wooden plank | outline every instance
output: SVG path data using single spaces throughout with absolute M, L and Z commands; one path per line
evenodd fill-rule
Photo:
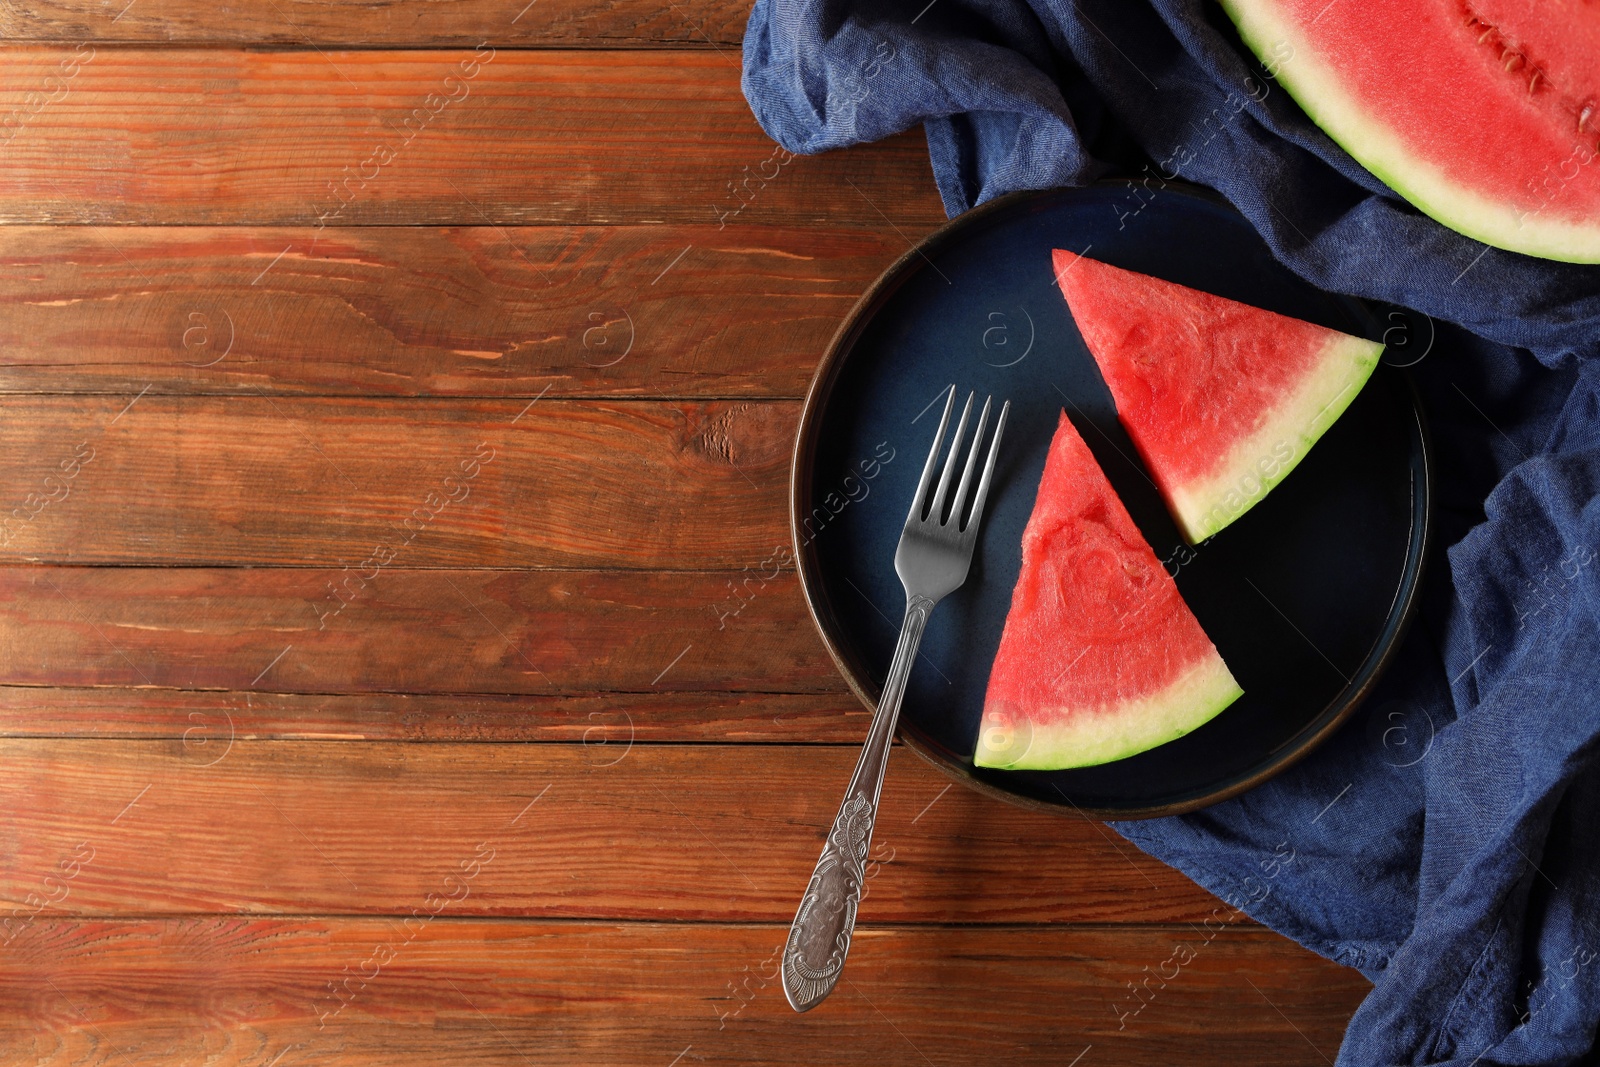
M 797 159 L 777 149 L 757 124 L 739 90 L 739 68 L 727 54 L 679 51 L 596 51 L 299 52 L 83 47 L 9 47 L 0 66 L 0 99 L 13 102 L 0 121 L 0 223 L 267 223 L 285 227 L 284 246 L 310 256 L 327 229 L 353 225 L 404 224 L 456 225 L 783 222 L 879 227 L 935 224 L 943 220 L 920 130 L 870 146 Z
M 1323 1067 L 1333 1059 L 1346 1021 L 1369 987 L 1363 979 L 1264 930 L 1229 929 L 1209 941 L 1186 930 L 1046 928 L 858 929 L 844 981 L 825 1005 L 803 1016 L 792 1012 L 772 976 L 783 927 L 454 921 L 443 914 L 427 921 L 227 918 L 118 921 L 42 920 L 0 958 L 0 1054 L 9 1062 L 55 1067 L 142 1062 L 294 1067 L 309 1063 L 498 1065 L 689 1064 L 972 1064 L 1127 1067 L 1180 1063 L 1194 1067 Z M 1170 981 L 1152 980 L 1142 1011 L 1130 1016 L 1128 987 L 1175 958 Z
M 383 573 L 392 568 L 460 565 L 512 567 L 757 568 L 788 541 L 785 495 L 799 404 L 791 402 L 609 401 L 526 400 L 437 402 L 253 397 L 130 397 L 11 397 L 0 420 L 0 502 L 0 559 L 84 563 L 282 564 Z M 310 588 L 344 576 L 323 574 Z M 783 559 L 761 568 L 775 573 Z
M 497 744 L 272 742 L 231 738 L 223 715 L 197 719 L 192 735 L 176 741 L 0 740 L 0 832 L 9 860 L 0 873 L 0 898 L 14 903 L 14 927 L 42 900 L 52 915 L 123 915 L 147 913 L 406 914 L 482 842 L 495 858 L 451 911 L 461 915 L 788 922 L 816 858 L 857 754 L 847 746 Z M 1096 823 L 1008 806 L 962 788 L 908 752 L 899 752 L 886 782 L 861 915 L 875 922 L 1200 922 L 1228 907 Z M 64 883 L 62 858 L 75 856 L 82 868 Z
M 792 571 L 752 588 L 742 612 L 728 617 L 727 574 L 571 571 L 385 570 L 374 582 L 354 585 L 345 605 L 326 586 L 340 576 L 316 569 L 0 567 L 0 683 L 27 686 L 133 686 L 272 691 L 290 693 L 590 694 L 596 691 L 724 691 L 844 693 L 844 685 L 811 624 Z
M 592 746 L 597 759 L 609 744 L 613 755 L 631 742 L 796 743 L 858 744 L 864 739 L 871 712 L 848 693 L 767 693 L 707 692 L 599 693 L 581 695 L 411 694 L 376 692 L 356 695 L 137 688 L 71 688 L 0 685 L 0 737 L 158 738 L 199 740 L 231 733 L 240 739 L 520 742 L 566 741 Z
M 7 230 L 0 252 L 0 392 L 23 392 L 277 393 L 499 396 L 802 396 L 826 344 L 859 294 L 921 233 L 753 225 L 738 223 L 623 227 L 431 228 L 355 227 L 324 231 L 311 255 L 293 247 L 280 228 L 16 226 Z
M 229 5 L 226 18 L 218 18 L 215 7 L 200 0 L 143 0 L 102 5 L 98 0 L 36 0 L 26 5 L 8 5 L 0 10 L 0 39 L 45 41 L 146 42 L 168 45 L 224 44 L 343 47 L 378 46 L 405 47 L 474 46 L 481 42 L 522 47 L 670 46 L 719 48 L 736 57 L 750 7 L 741 0 L 699 0 L 662 4 L 580 0 L 454 0 L 363 0 L 359 2 L 281 3 L 270 0 L 239 0 Z

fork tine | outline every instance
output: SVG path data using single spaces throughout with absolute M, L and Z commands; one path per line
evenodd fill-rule
M 977 488 L 967 526 L 963 532 L 963 536 L 974 536 L 981 519 L 990 485 L 992 472 L 994 468 L 1009 409 L 1009 399 L 1002 406 L 984 469 Z
M 944 507 L 953 471 L 958 463 L 959 453 L 975 394 L 969 393 L 962 415 L 952 438 L 949 451 L 932 506 L 928 516 L 928 521 L 942 524 Z M 952 389 L 952 401 L 955 394 Z
M 949 393 L 946 405 L 920 480 L 918 488 L 913 500 L 907 522 L 921 522 L 922 512 L 931 482 L 936 461 L 939 455 L 955 397 L 955 387 L 953 383 L 948 387 Z
M 967 493 L 976 464 L 979 451 L 984 439 L 984 432 L 991 407 L 992 397 L 987 397 L 977 424 L 965 467 L 951 506 L 951 519 L 956 522 L 958 531 L 963 528 L 959 520 L 967 500 Z

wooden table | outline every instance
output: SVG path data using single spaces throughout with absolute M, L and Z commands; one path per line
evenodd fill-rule
M 6 1064 L 1054 1064 L 1319 1064 L 1331 1059 L 1365 981 L 1234 915 L 1224 905 L 1099 825 L 1026 812 L 972 795 L 902 749 L 892 763 L 855 948 L 840 990 L 817 1012 L 794 1015 L 775 981 L 777 952 L 868 721 L 826 658 L 789 571 L 728 617 L 731 583 L 786 542 L 785 487 L 800 398 L 829 335 L 872 278 L 942 219 L 920 133 L 814 159 L 775 155 L 737 87 L 745 0 L 346 2 L 331 0 L 39 0 L 0 11 L 0 390 L 0 553 L 1 894 L 0 1061 Z

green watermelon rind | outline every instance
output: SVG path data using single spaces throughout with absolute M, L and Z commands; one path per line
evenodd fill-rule
M 1351 403 L 1376 368 L 1384 348 L 1383 344 L 1339 333 L 1329 340 L 1317 360 L 1316 370 L 1301 380 L 1294 394 L 1271 409 L 1262 425 L 1237 443 L 1214 473 L 1201 481 L 1166 486 L 1172 512 L 1188 542 L 1195 545 L 1220 531 L 1251 509 L 1289 475 Z
M 1294 21 L 1278 16 L 1273 0 L 1219 0 L 1247 46 L 1273 74 L 1310 118 L 1353 158 L 1420 211 L 1449 228 L 1491 246 L 1541 258 L 1583 264 L 1600 263 L 1600 224 L 1558 219 L 1485 197 L 1451 179 L 1447 173 L 1409 151 L 1399 136 L 1385 124 L 1368 116 L 1342 85 L 1333 68 L 1319 56 Z M 1293 50 L 1285 59 L 1280 49 L 1284 44 Z
M 989 713 L 985 714 L 974 756 L 975 766 L 1002 770 L 1062 770 L 1103 764 L 1130 757 L 1181 737 L 1206 723 L 1244 694 L 1215 648 L 1167 686 L 1144 697 L 1128 699 L 1110 707 L 1045 709 L 1042 716 L 1053 721 L 1024 720 L 1002 727 Z

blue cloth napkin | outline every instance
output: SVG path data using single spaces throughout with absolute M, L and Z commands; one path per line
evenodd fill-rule
M 1367 976 L 1375 986 L 1349 1024 L 1340 1065 L 1443 1064 L 1462 1067 L 1590 1061 L 1600 1020 L 1600 540 L 1600 268 L 1550 263 L 1485 247 L 1418 214 L 1329 140 L 1241 44 L 1221 8 L 1191 0 L 757 0 L 744 39 L 744 90 L 759 121 L 788 151 L 813 153 L 925 125 L 938 190 L 949 215 L 1013 190 L 1082 184 L 1107 175 L 1133 178 L 1133 197 L 1175 178 L 1213 187 L 1240 209 L 1287 267 L 1323 288 L 1422 311 L 1404 339 L 1436 440 L 1439 552 L 1430 563 L 1423 608 L 1386 680 L 1341 733 L 1301 764 L 1244 796 L 1188 816 L 1116 825 L 1121 834 L 1228 901 L 1207 929 L 1245 913 Z M 1165 978 L 1140 973 L 1107 1006 L 1133 1036 Z

